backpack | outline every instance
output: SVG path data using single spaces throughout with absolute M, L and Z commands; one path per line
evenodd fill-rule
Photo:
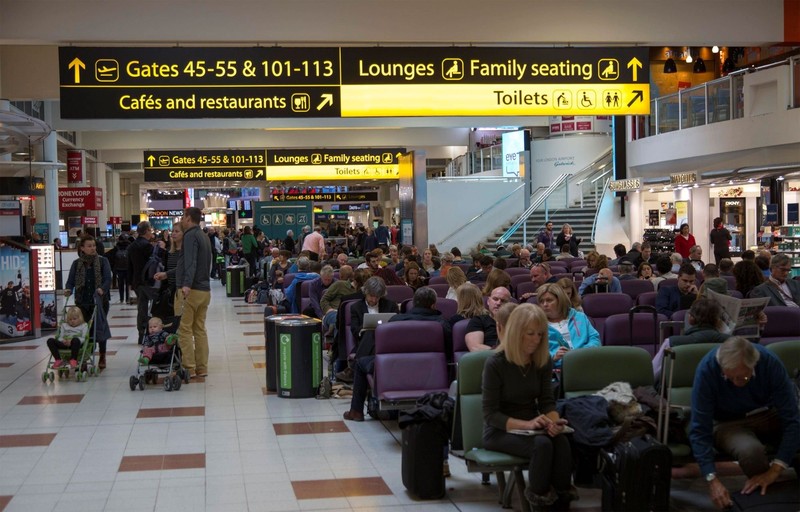
M 114 266 L 115 270 L 126 270 L 128 263 L 128 257 L 127 246 L 124 248 L 118 247 L 115 253 L 114 260 Z
M 155 274 L 164 271 L 164 265 L 160 255 L 160 251 L 158 248 L 154 248 L 153 252 L 142 270 L 142 280 L 145 285 L 153 287 L 157 289 L 161 287 L 161 281 L 156 281 L 154 278 Z

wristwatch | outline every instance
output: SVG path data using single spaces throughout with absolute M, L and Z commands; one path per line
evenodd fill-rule
M 712 472 L 705 475 L 705 480 L 710 483 L 711 482 L 717 477 L 716 473 Z

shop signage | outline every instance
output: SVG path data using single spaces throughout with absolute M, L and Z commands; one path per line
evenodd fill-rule
M 113 217 L 109 217 L 109 223 L 113 225 L 121 225 L 122 223 L 122 219 L 121 217 L 111 216 Z
M 69 150 L 67 153 L 67 182 L 70 184 L 83 182 L 83 153 L 79 150 Z
M 172 150 L 144 151 L 144 173 L 146 182 L 161 181 L 250 180 L 264 181 L 266 177 L 266 155 L 264 149 L 228 149 L 224 150 Z
M 319 202 L 342 201 L 378 201 L 378 192 L 343 192 L 341 193 L 285 193 L 275 193 L 271 196 L 273 201 L 315 201 Z
M 686 172 L 684 173 L 670 174 L 670 184 L 673 185 L 695 184 L 698 180 L 696 172 Z
M 609 182 L 609 190 L 614 191 L 624 191 L 637 190 L 641 188 L 641 182 L 640 178 L 635 178 L 631 179 L 613 180 Z
M 95 187 L 74 187 L 70 188 L 64 187 L 59 187 L 59 209 L 63 211 L 74 210 L 103 210 L 103 190 Z
M 98 223 L 98 217 L 94 216 L 82 216 L 81 219 L 81 224 L 86 225 L 97 225 Z
M 185 214 L 183 210 L 148 210 L 141 212 L 151 217 L 181 217 Z
M 91 47 L 59 47 L 61 117 L 66 119 L 225 118 L 271 118 L 571 115 L 649 115 L 649 53 L 646 47 L 591 48 L 437 47 Z

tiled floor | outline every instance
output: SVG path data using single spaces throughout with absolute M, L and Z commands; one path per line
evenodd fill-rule
M 404 511 L 497 511 L 496 486 L 481 486 L 479 474 L 467 474 L 464 462 L 451 456 L 446 498 L 436 501 L 417 501 L 405 489 L 401 481 L 400 432 L 396 423 L 370 420 L 358 424 L 341 420 L 350 400 L 283 399 L 264 388 L 265 353 L 256 332 L 263 309 L 226 298 L 222 287 L 215 281 L 208 325 L 211 342 L 209 376 L 204 382 L 192 382 L 176 392 L 165 392 L 162 385 L 148 385 L 144 391 L 130 391 L 128 378 L 135 373 L 138 348 L 131 319 L 135 307 L 114 305 L 109 316 L 114 335 L 108 349 L 115 352 L 103 374 L 84 383 L 64 379 L 45 384 L 40 379 L 49 355 L 42 340 L 0 346 L 0 511 L 192 511 L 373 510 Z M 673 481 L 673 508 L 677 510 L 710 510 L 703 483 L 692 477 Z M 578 510 L 599 510 L 599 490 L 581 489 L 581 500 L 572 507 Z

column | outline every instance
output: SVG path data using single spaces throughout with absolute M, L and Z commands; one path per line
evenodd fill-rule
M 58 168 L 55 166 L 45 168 L 44 172 L 45 192 L 45 205 L 44 209 L 45 219 L 49 226 L 49 231 L 50 243 L 55 238 L 59 236 L 59 219 Z M 54 130 L 45 139 L 42 144 L 43 150 L 42 160 L 46 162 L 58 163 L 57 135 Z
M 413 151 L 400 158 L 399 192 L 400 204 L 400 223 L 401 235 L 403 244 L 414 244 L 421 250 L 428 247 L 427 183 L 426 170 L 426 153 L 422 151 Z M 406 234 L 410 223 L 413 238 L 410 242 Z
M 105 235 L 108 217 L 108 206 L 110 199 L 110 193 L 107 189 L 106 182 L 106 173 L 107 167 L 105 163 L 99 162 L 95 162 L 94 165 L 93 174 L 91 182 L 93 187 L 100 188 L 103 192 L 103 209 L 95 211 L 98 219 L 98 228 L 101 236 Z

